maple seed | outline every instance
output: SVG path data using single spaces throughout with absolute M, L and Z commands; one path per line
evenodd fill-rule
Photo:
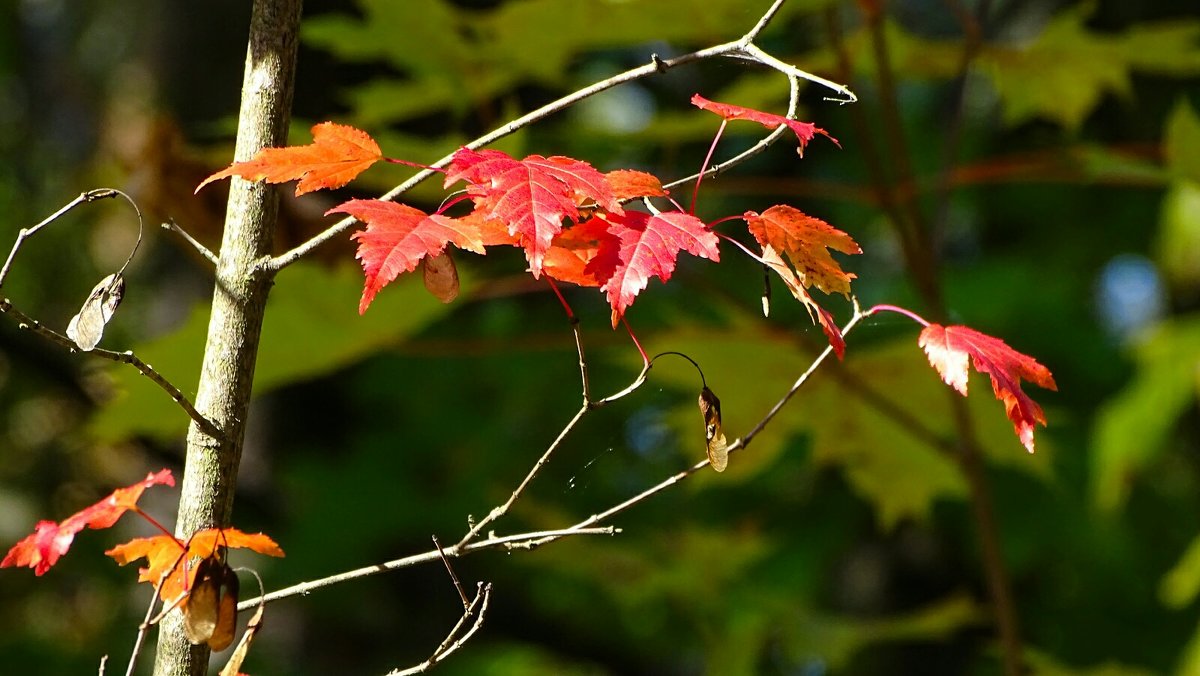
M 123 278 L 118 272 L 104 277 L 92 290 L 79 311 L 69 322 L 66 333 L 82 351 L 90 351 L 94 349 L 102 337 L 105 326 L 111 319 L 122 300 L 125 286 Z
M 182 609 L 184 617 L 184 632 L 190 642 L 196 645 L 207 644 L 213 651 L 222 651 L 231 644 L 236 632 L 236 610 L 239 591 L 239 579 L 217 551 L 210 556 L 202 559 L 196 571 L 194 584 Z
M 728 451 L 726 438 L 722 430 L 720 402 L 716 395 L 707 386 L 703 387 L 699 396 L 699 406 L 705 425 L 705 435 L 706 449 L 710 464 L 716 472 L 722 472 L 726 469 L 728 461 Z
M 423 258 L 421 262 L 425 287 L 431 294 L 443 303 L 450 303 L 458 296 L 460 289 L 460 283 L 457 269 L 450 252 L 447 250 L 436 256 Z

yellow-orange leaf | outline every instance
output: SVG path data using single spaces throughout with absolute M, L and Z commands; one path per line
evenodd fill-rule
M 848 254 L 859 254 L 863 251 L 850 236 L 819 219 L 807 215 L 792 206 L 778 205 L 768 209 L 761 214 L 751 211 L 746 212 L 743 217 L 747 223 L 749 230 L 764 248 L 768 245 L 785 255 L 795 268 L 806 287 L 814 286 L 826 293 L 839 293 L 849 296 L 850 282 L 856 275 L 842 270 L 840 266 L 831 256 L 828 249 L 832 249 Z
M 655 176 L 646 172 L 631 170 L 616 170 L 608 172 L 604 175 L 611 188 L 617 200 L 625 200 L 640 197 L 662 197 L 667 195 L 667 191 L 663 188 L 659 179 Z
M 299 179 L 295 192 L 297 196 L 320 189 L 335 189 L 345 185 L 381 158 L 382 153 L 378 145 L 367 133 L 356 128 L 331 122 L 322 122 L 312 128 L 314 142 L 308 145 L 261 149 L 251 160 L 234 163 L 229 167 L 210 176 L 197 186 L 196 192 L 211 182 L 237 175 L 249 181 L 265 180 L 270 183 L 282 183 Z
M 261 533 L 248 534 L 234 528 L 208 529 L 197 532 L 188 543 L 186 557 L 178 540 L 168 535 L 138 538 L 110 549 L 105 553 L 123 565 L 144 557 L 149 565 L 139 571 L 139 581 L 156 584 L 166 575 L 159 593 L 160 598 L 166 603 L 173 603 L 192 587 L 197 569 L 186 565 L 184 559 L 190 560 L 197 557 L 203 559 L 210 557 L 218 546 L 250 549 L 261 554 L 278 557 L 284 556 L 282 549 L 269 537 Z

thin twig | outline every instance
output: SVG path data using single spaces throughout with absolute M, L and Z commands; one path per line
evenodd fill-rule
M 577 351 L 581 382 L 583 402 L 584 407 L 591 407 L 590 384 L 587 364 L 583 345 L 580 324 L 580 320 L 572 315 L 570 323 Z
M 471 526 L 462 539 L 457 543 L 456 547 L 462 547 L 469 543 L 487 526 L 506 514 L 511 507 L 548 461 L 550 457 L 569 433 L 588 411 L 590 407 L 585 403 L 579 409 L 530 470 L 510 496 L 504 503 L 492 509 L 485 518 Z
M 423 673 L 454 652 L 469 640 L 483 624 L 488 606 L 492 587 L 490 583 L 486 584 L 479 583 L 475 598 L 471 603 L 443 642 L 425 662 L 407 669 L 389 671 L 387 676 L 409 676 L 413 674 Z M 466 622 L 474 614 L 475 620 L 466 632 L 455 638 Z
M 199 413 L 190 400 L 175 386 L 131 351 L 118 352 L 97 348 L 88 353 L 115 362 L 129 364 L 165 391 L 207 435 L 219 439 L 222 435 L 220 429 L 212 422 Z M 19 328 L 29 330 L 73 352 L 77 352 L 77 347 L 71 339 L 47 327 L 15 308 L 7 298 L 0 298 L 0 312 L 12 316 L 17 322 Z
M 456 545 L 444 548 L 441 555 L 436 549 L 379 564 L 368 566 L 318 579 L 304 582 L 274 591 L 262 596 L 242 601 L 238 605 L 239 612 L 246 610 L 259 603 L 268 603 L 296 596 L 304 596 L 316 590 L 344 582 L 440 560 L 442 554 L 449 558 L 457 558 L 466 554 L 491 549 L 527 549 L 525 543 L 538 540 L 550 541 L 578 535 L 614 535 L 621 530 L 611 527 L 579 527 L 531 532 L 505 536 L 492 536 L 469 544 L 463 547 Z
M 844 98 L 832 98 L 826 97 L 825 100 L 841 104 L 845 104 L 857 102 L 857 96 L 846 86 L 815 75 L 779 60 L 752 43 L 746 43 L 740 51 L 741 54 L 779 71 L 790 77 L 806 80 L 833 90 L 843 95 Z
M 247 600 L 238 605 L 241 611 L 259 603 L 270 602 L 299 595 L 306 595 L 318 589 L 351 580 L 422 564 L 445 557 L 454 558 L 486 549 L 503 548 L 507 550 L 535 548 L 543 544 L 574 535 L 612 535 L 620 531 L 612 526 L 596 527 L 601 522 L 628 509 L 707 466 L 710 462 L 705 459 L 650 488 L 604 511 L 593 515 L 569 528 L 504 536 L 492 535 L 483 540 L 460 543 L 440 551 L 435 550 L 302 583 L 278 590 L 259 598 Z M 757 425 L 748 433 L 730 444 L 728 452 L 733 453 L 747 446 L 789 400 L 808 380 L 817 367 L 826 360 L 833 351 L 831 347 L 825 349 Z M 599 400 L 597 404 L 617 399 L 635 390 L 644 382 L 649 369 L 645 368 L 631 386 L 605 399 Z M 842 330 L 843 336 L 849 334 L 864 316 L 856 303 L 854 315 Z M 568 425 L 568 429 L 576 424 L 579 413 Z M 477 533 L 478 527 L 472 530 Z
M 80 205 L 101 199 L 114 197 L 124 194 L 114 189 L 104 188 L 84 192 L 37 224 L 29 228 L 19 229 L 17 238 L 3 266 L 0 270 L 0 285 L 1 287 L 10 270 L 15 255 L 25 240 L 53 221 Z
M 527 126 L 540 121 L 587 98 L 611 88 L 646 77 L 664 73 L 673 68 L 694 62 L 717 57 L 747 58 L 784 72 L 790 77 L 801 78 L 829 88 L 841 94 L 843 98 L 829 99 L 842 103 L 857 101 L 857 97 L 847 87 L 812 74 L 780 61 L 753 45 L 753 41 L 775 15 L 785 0 L 775 0 L 752 29 L 738 39 L 668 59 L 652 55 L 648 63 L 600 81 L 560 98 L 509 122 L 464 145 L 469 149 L 475 149 L 493 142 Z M 317 235 L 287 252 L 275 257 L 266 257 L 257 264 L 260 270 L 272 272 L 277 271 L 295 262 L 322 244 L 344 232 L 358 221 L 349 216 L 339 221 Z M 441 158 L 403 183 L 384 194 L 380 199 L 391 200 L 413 188 L 449 164 L 454 156 L 453 152 Z M 732 160 L 712 168 L 714 174 L 731 165 Z M 777 130 L 767 137 L 772 141 L 783 131 Z M 762 148 L 744 154 L 740 161 L 758 152 Z
M 437 537 L 432 535 L 433 543 L 439 554 L 452 581 L 454 586 L 460 597 L 464 608 L 469 607 L 470 602 L 466 596 L 465 591 L 442 547 Z
M 132 676 L 135 670 L 135 666 L 147 633 L 149 629 L 153 624 L 152 619 L 162 586 L 175 567 L 161 575 L 154 589 L 146 614 L 142 622 L 139 626 L 133 649 L 127 664 L 126 676 Z
M 172 219 L 161 224 L 162 228 L 176 233 L 187 243 L 191 246 L 203 257 L 207 260 L 215 267 L 219 264 L 219 259 L 214 253 L 193 237 L 188 233 Z

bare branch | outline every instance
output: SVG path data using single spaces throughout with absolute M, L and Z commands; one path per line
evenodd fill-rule
M 836 98 L 826 97 L 825 100 L 842 104 L 853 103 L 857 101 L 857 96 L 846 86 L 818 76 L 781 61 L 752 43 L 747 43 L 742 48 L 741 55 L 751 58 L 788 76 L 806 80 L 833 90 L 841 94 L 843 98 Z
M 423 673 L 454 652 L 469 640 L 483 624 L 490 599 L 490 595 L 492 588 L 491 584 L 478 583 L 475 597 L 443 642 L 425 662 L 407 669 L 388 672 L 387 676 L 409 676 L 413 674 Z M 457 636 L 472 616 L 475 616 L 475 620 L 464 634 Z
M 539 541 L 548 542 L 570 536 L 585 535 L 614 535 L 621 530 L 610 527 L 574 527 L 563 529 L 532 532 L 506 536 L 492 536 L 462 547 L 456 545 L 445 548 L 441 554 L 436 549 L 383 563 L 364 567 L 315 580 L 300 583 L 254 598 L 239 602 L 239 613 L 261 603 L 268 603 L 296 596 L 305 596 L 315 590 L 356 579 L 407 568 L 441 559 L 441 555 L 451 558 L 457 558 L 466 554 L 489 549 L 502 548 L 507 550 L 532 548 L 525 543 Z
M 187 243 L 215 267 L 219 264 L 219 259 L 215 254 L 188 233 L 172 219 L 161 224 L 162 228 L 176 233 Z
M 89 354 L 116 362 L 131 365 L 166 392 L 205 433 L 215 438 L 221 438 L 221 431 L 214 423 L 200 414 L 189 399 L 176 387 L 149 365 L 136 356 L 132 351 L 118 352 L 102 349 L 93 349 Z M 77 347 L 71 339 L 47 327 L 15 308 L 7 298 L 0 298 L 0 312 L 12 316 L 18 323 L 18 328 L 30 330 L 56 344 L 73 352 L 77 351 Z
M 139 626 L 134 646 L 127 664 L 126 676 L 132 676 L 135 670 L 135 666 L 147 633 L 150 627 L 154 625 L 154 612 L 162 586 L 175 567 L 161 575 L 155 586 L 143 621 Z
M 485 522 L 475 525 L 463 540 L 451 547 L 434 550 L 294 585 L 239 604 L 239 610 L 246 610 L 255 604 L 270 602 L 298 595 L 306 595 L 314 590 L 355 579 L 413 566 L 439 559 L 459 557 L 474 552 L 492 548 L 517 549 L 531 549 L 562 538 L 578 535 L 612 535 L 621 531 L 611 526 L 601 527 L 597 525 L 683 480 L 710 464 L 707 458 L 622 502 L 564 529 L 499 536 L 491 534 L 487 539 L 471 542 L 487 523 L 493 522 L 508 509 L 536 474 L 551 452 L 589 409 L 585 406 L 575 415 L 506 503 L 494 509 Z M 834 351 L 828 346 L 749 433 L 731 443 L 727 449 L 730 454 L 748 446 L 754 437 L 764 429 L 790 399 L 810 378 L 815 371 Z M 639 375 L 632 385 L 611 396 L 596 402 L 593 407 L 619 398 L 636 390 L 646 379 L 648 366 Z M 843 336 L 849 334 L 865 316 L 855 301 L 853 316 L 842 330 Z
M 20 229 L 16 240 L 3 266 L 0 270 L 0 287 L 7 277 L 16 254 L 25 240 L 50 223 L 64 215 L 79 205 L 92 202 L 101 199 L 114 197 L 124 194 L 114 189 L 104 188 L 88 191 L 83 193 L 34 226 Z
M 492 509 L 485 518 L 471 526 L 462 539 L 457 543 L 456 547 L 465 546 L 487 526 L 506 514 L 511 507 L 548 461 L 551 455 L 588 410 L 589 406 L 585 402 L 533 466 L 518 486 L 504 503 Z
M 437 537 L 433 535 L 432 540 L 441 558 L 465 609 L 469 607 L 470 603 L 466 596 L 465 591 L 446 555 Z

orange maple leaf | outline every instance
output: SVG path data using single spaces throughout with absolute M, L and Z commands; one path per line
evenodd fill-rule
M 592 218 L 580 224 L 566 229 L 553 239 L 543 261 L 543 272 L 556 280 L 587 287 L 600 287 L 610 278 L 620 261 L 618 257 L 619 239 L 608 231 L 612 224 L 602 218 Z
M 320 189 L 335 189 L 345 185 L 381 158 L 383 154 L 376 142 L 365 132 L 350 126 L 324 121 L 312 127 L 313 143 L 308 145 L 261 149 L 251 160 L 234 163 L 229 167 L 211 175 L 197 186 L 195 193 L 211 182 L 237 175 L 249 181 L 265 180 L 270 183 L 282 183 L 299 179 L 295 192 L 297 196 Z
M 157 484 L 174 485 L 174 478 L 169 470 L 164 469 L 157 473 L 149 473 L 145 479 L 128 487 L 117 489 L 105 498 L 58 523 L 46 520 L 40 521 L 35 525 L 35 532 L 14 545 L 0 563 L 0 568 L 26 566 L 34 569 L 36 575 L 43 575 L 71 546 L 75 534 L 87 527 L 101 529 L 110 527 L 127 511 L 137 509 L 136 503 L 146 488 Z
M 828 252 L 830 248 L 848 254 L 861 254 L 862 250 L 851 236 L 821 220 L 807 215 L 795 208 L 787 205 L 776 205 L 759 214 L 748 210 L 743 217 L 750 231 L 764 248 L 769 246 L 784 254 L 796 269 L 805 287 L 814 286 L 826 293 L 840 293 L 848 297 L 851 281 L 856 275 L 844 271 Z
M 141 558 L 147 559 L 147 567 L 139 569 L 139 582 L 145 582 L 155 585 L 163 581 L 158 594 L 164 603 L 174 603 L 192 587 L 197 567 L 188 564 L 192 561 L 208 558 L 218 546 L 232 548 L 247 548 L 265 555 L 280 557 L 284 556 L 282 549 L 269 537 L 262 533 L 248 534 L 234 528 L 212 528 L 196 532 L 187 544 L 185 555 L 184 546 L 178 539 L 166 534 L 134 539 L 104 552 L 122 566 Z
M 1017 436 L 1030 453 L 1034 452 L 1034 423 L 1047 424 L 1042 408 L 1021 390 L 1020 383 L 1022 379 L 1051 390 L 1057 390 L 1056 384 L 1049 370 L 1031 357 L 1014 350 L 1001 340 L 964 326 L 943 326 L 930 323 L 920 334 L 918 343 L 925 351 L 929 360 L 945 382 L 963 395 L 967 395 L 968 373 L 968 359 L 976 370 L 990 376 L 995 396 L 1005 404 L 1007 417 L 1013 422 Z
M 665 197 L 668 193 L 662 186 L 661 182 L 657 177 L 650 173 L 634 170 L 615 170 L 608 172 L 604 175 L 616 199 L 622 201 L 629 199 L 641 197 Z

